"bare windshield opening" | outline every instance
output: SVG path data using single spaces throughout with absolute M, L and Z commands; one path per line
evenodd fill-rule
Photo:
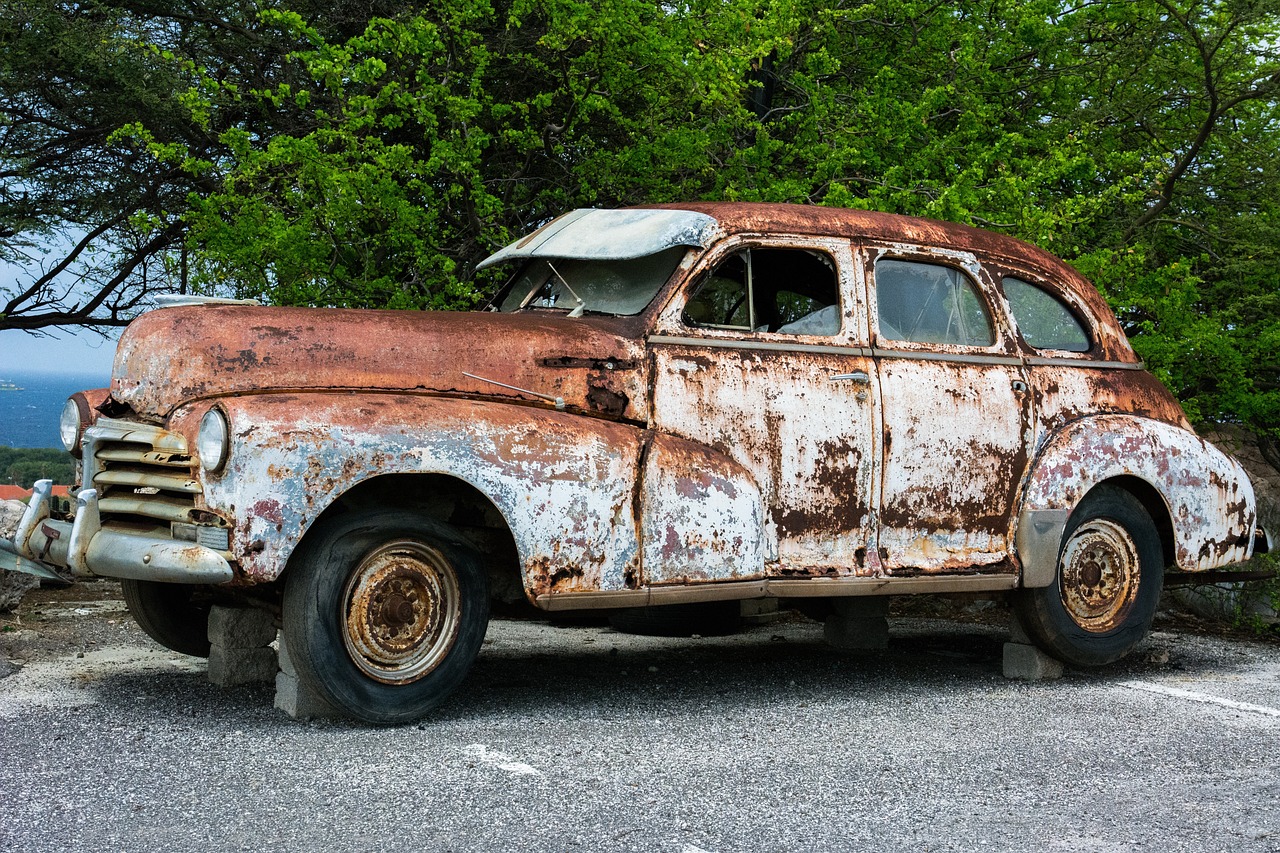
M 674 247 L 655 254 L 628 260 L 583 260 L 548 258 L 537 258 L 530 261 L 513 282 L 500 304 L 501 312 L 512 312 L 524 309 L 559 309 L 569 311 L 578 308 L 580 298 L 585 311 L 617 315 L 634 315 L 643 311 L 674 271 L 688 250 L 684 247 Z

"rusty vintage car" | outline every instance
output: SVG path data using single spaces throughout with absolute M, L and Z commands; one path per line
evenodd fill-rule
M 1148 631 L 1165 576 L 1228 568 L 1267 548 L 1249 481 L 1237 463 L 1194 434 L 1176 400 L 1139 363 L 1103 298 L 1069 266 L 1028 244 L 968 227 L 869 212 L 780 205 L 690 204 L 676 207 L 572 211 L 485 260 L 513 272 L 487 312 L 441 313 L 304 309 L 205 304 L 157 309 L 138 318 L 120 340 L 110 389 L 75 394 L 63 414 L 64 442 L 83 464 L 74 519 L 54 517 L 44 488 L 5 547 L 20 568 L 68 567 L 77 574 L 123 578 L 130 610 L 154 638 L 176 650 L 200 652 L 209 600 L 276 606 L 299 680 L 349 716 L 390 723 L 422 716 L 460 683 L 480 649 L 493 597 L 523 597 L 543 611 L 767 598 L 812 602 L 911 593 L 979 593 L 1011 596 L 1024 630 L 1045 652 L 1076 666 L 1103 665 L 1127 653 Z

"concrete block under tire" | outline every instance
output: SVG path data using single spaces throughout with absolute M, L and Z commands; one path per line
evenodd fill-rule
M 269 683 L 274 680 L 278 667 L 275 649 L 270 647 L 252 648 L 228 648 L 215 643 L 210 648 L 208 671 L 209 680 L 216 685 L 225 687 L 256 683 Z
M 275 677 L 275 687 L 274 707 L 283 711 L 294 719 L 336 719 L 345 716 L 322 697 L 312 691 L 299 681 L 296 676 L 280 670 Z
M 1013 642 L 1003 644 L 1003 675 L 1010 679 L 1031 681 L 1052 680 L 1062 677 L 1064 670 L 1063 664 L 1034 646 Z
M 251 608 L 237 608 L 214 606 L 210 608 L 208 620 L 208 638 L 210 643 L 228 648 L 252 649 L 265 647 L 275 640 L 277 631 L 274 616 L 267 611 Z

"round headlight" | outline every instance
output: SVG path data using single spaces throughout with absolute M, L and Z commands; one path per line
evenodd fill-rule
M 213 408 L 208 411 L 201 420 L 197 438 L 197 450 L 202 467 L 209 473 L 218 473 L 226 463 L 229 452 L 229 427 L 226 416 L 219 408 Z
M 60 438 L 65 449 L 69 452 L 74 453 L 78 451 L 83 426 L 80 407 L 73 397 L 67 400 L 60 415 Z

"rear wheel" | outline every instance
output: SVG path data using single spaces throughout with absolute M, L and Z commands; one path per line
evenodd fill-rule
M 1163 552 L 1155 526 L 1148 512 L 1132 494 L 1114 487 L 1100 486 L 1088 494 L 1072 514 L 1064 532 L 1055 582 L 1045 588 L 1021 590 L 1015 601 L 1018 618 L 1030 637 L 1044 650 L 1070 664 L 1083 667 L 1103 666 L 1124 656 L 1146 636 L 1155 613 L 1163 583 Z
M 488 581 L 477 556 L 453 528 L 400 511 L 373 509 L 334 518 L 310 534 L 291 561 L 285 588 L 283 629 L 290 659 L 300 680 L 346 714 L 371 723 L 399 723 L 417 719 L 443 701 L 465 678 L 482 644 L 488 620 Z
M 127 579 L 122 579 L 121 584 L 124 600 L 131 615 L 146 634 L 165 647 L 183 654 L 207 658 L 210 653 L 208 626 L 211 603 L 201 597 L 206 588 L 192 585 Z

